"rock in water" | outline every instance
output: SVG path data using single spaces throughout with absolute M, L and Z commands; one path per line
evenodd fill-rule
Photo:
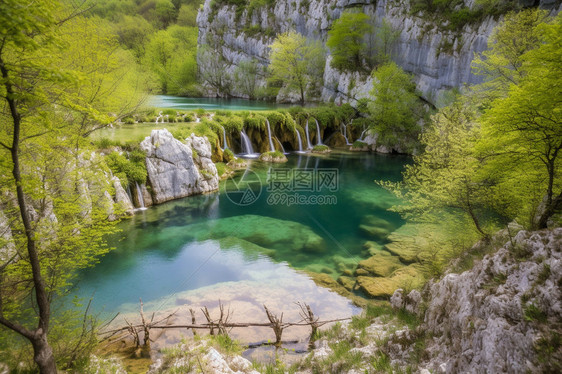
M 162 130 L 153 130 L 150 136 L 141 142 L 140 147 L 147 153 L 146 162 L 149 182 L 152 188 L 154 202 L 158 204 L 167 201 L 191 195 L 217 190 L 219 179 L 215 165 L 211 162 L 211 145 L 205 137 L 198 137 L 192 134 L 185 145 L 174 137 L 167 129 Z

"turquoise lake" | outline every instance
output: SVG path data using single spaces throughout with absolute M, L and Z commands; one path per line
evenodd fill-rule
M 201 108 L 209 111 L 220 110 L 250 110 L 254 111 L 259 110 L 269 110 L 291 106 L 263 101 L 240 99 L 234 98 L 229 99 L 217 98 L 199 98 L 183 97 L 164 95 L 156 95 L 150 97 L 146 104 L 149 106 L 164 109 L 169 108 L 181 110 L 195 110 Z
M 384 239 L 373 238 L 358 227 L 373 217 L 383 218 L 396 229 L 404 223 L 399 216 L 386 210 L 397 201 L 386 191 L 376 185 L 374 179 L 399 181 L 404 166 L 410 159 L 404 156 L 384 155 L 369 153 L 334 152 L 327 156 L 288 154 L 289 163 L 271 165 L 252 160 L 248 170 L 239 170 L 233 179 L 222 183 L 218 193 L 188 197 L 138 211 L 133 218 L 124 220 L 120 225 L 122 232 L 112 237 L 110 242 L 115 248 L 94 267 L 79 274 L 78 295 L 85 298 L 94 297 L 92 309 L 106 318 L 118 312 L 125 316 L 137 313 L 139 297 L 144 301 L 145 311 L 163 314 L 176 309 L 175 321 L 190 320 L 188 309 L 207 306 L 216 312 L 219 300 L 234 309 L 236 320 L 264 321 L 263 304 L 277 311 L 284 311 L 286 320 L 300 320 L 294 302 L 307 302 L 321 318 L 345 318 L 360 311 L 347 299 L 314 283 L 307 272 L 325 273 L 336 279 L 347 267 L 351 267 L 366 256 L 363 245 L 369 240 L 384 243 Z M 337 174 L 337 186 L 325 184 L 320 190 L 304 191 L 301 173 L 317 177 L 327 171 Z M 283 203 L 278 197 L 281 193 L 306 199 L 306 205 Z M 248 342 L 263 339 L 263 332 L 246 332 L 239 338 Z M 277 177 L 288 173 L 289 184 L 297 178 L 300 184 L 280 186 Z M 242 206 L 239 198 L 246 185 L 253 191 Z M 179 340 L 170 329 L 162 345 Z

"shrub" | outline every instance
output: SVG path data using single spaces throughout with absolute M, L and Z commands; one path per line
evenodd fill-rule
M 228 148 L 224 150 L 223 154 L 223 158 L 224 162 L 229 163 L 227 162 L 231 162 L 230 161 L 235 159 L 234 153 L 229 149 Z
M 108 166 L 115 175 L 119 177 L 123 186 L 125 187 L 130 184 L 137 183 L 145 183 L 147 176 L 147 172 L 145 162 L 145 156 L 143 152 L 139 150 L 128 152 L 128 157 L 118 152 L 111 152 L 105 159 Z

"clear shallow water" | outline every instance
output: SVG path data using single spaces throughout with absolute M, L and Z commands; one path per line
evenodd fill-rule
M 122 232 L 110 239 L 116 249 L 108 254 L 96 266 L 80 273 L 77 295 L 88 298 L 94 295 L 92 308 L 103 315 L 137 313 L 139 297 L 145 304 L 145 311 L 165 312 L 178 309 L 176 321 L 190 321 L 188 307 L 198 309 L 205 305 L 216 311 L 219 299 L 234 309 L 237 321 L 263 321 L 265 317 L 261 308 L 264 303 L 275 310 L 285 312 L 286 320 L 300 320 L 294 302 L 306 301 L 322 319 L 347 317 L 358 311 L 348 300 L 326 289 L 317 286 L 303 270 L 327 273 L 335 278 L 366 255 L 363 247 L 366 241 L 384 242 L 384 238 L 374 237 L 359 227 L 370 219 L 382 218 L 395 229 L 403 223 L 398 215 L 386 210 L 395 201 L 389 193 L 375 185 L 374 179 L 397 180 L 408 158 L 362 153 L 333 153 L 329 156 L 289 155 L 289 163 L 273 165 L 254 161 L 250 167 L 253 172 L 238 171 L 234 181 L 240 186 L 240 179 L 263 182 L 255 189 L 256 200 L 245 206 L 235 204 L 237 191 L 230 181 L 221 183 L 221 192 L 189 197 L 152 207 L 121 223 Z M 291 205 L 276 203 L 270 198 L 274 192 L 268 191 L 268 170 L 286 169 L 304 171 L 338 170 L 339 184 L 335 191 L 321 191 L 321 195 L 335 197 L 337 202 L 329 204 Z M 263 340 L 264 332 L 249 330 L 237 337 L 245 341 Z M 180 340 L 175 331 L 165 331 L 162 345 Z M 308 197 L 319 193 L 299 191 L 301 195 Z
M 153 107 L 166 109 L 168 108 L 182 110 L 193 110 L 201 108 L 209 111 L 220 110 L 270 110 L 284 107 L 288 107 L 291 105 L 286 105 L 262 101 L 239 99 L 234 98 L 230 99 L 214 98 L 198 98 L 182 97 L 163 95 L 154 95 L 148 100 L 147 105 Z

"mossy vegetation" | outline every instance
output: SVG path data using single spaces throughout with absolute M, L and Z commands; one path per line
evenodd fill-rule
M 315 153 L 326 153 L 330 152 L 330 148 L 328 146 L 324 145 L 316 145 L 312 148 L 312 152 Z
M 434 22 L 440 28 L 444 30 L 457 31 L 461 30 L 466 25 L 481 22 L 485 17 L 492 16 L 494 17 L 522 8 L 518 1 L 502 0 L 476 0 L 473 7 L 470 8 L 466 6 L 465 1 L 461 0 L 412 0 L 410 10 L 411 14 L 420 16 L 427 20 Z
M 139 149 L 137 149 L 130 152 L 121 152 L 115 151 L 106 156 L 105 160 L 107 164 L 112 171 L 120 180 L 125 189 L 128 185 L 137 183 L 140 184 L 145 183 L 147 175 L 145 160 L 146 154 Z

